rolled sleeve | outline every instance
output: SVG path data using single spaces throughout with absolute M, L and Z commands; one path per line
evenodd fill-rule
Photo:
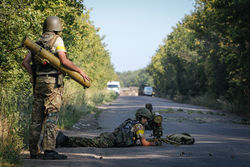
M 61 52 L 66 52 L 66 49 L 64 45 L 63 39 L 60 37 L 58 37 L 54 45 L 55 52 L 57 53 L 63 51 Z
M 140 124 L 136 124 L 134 128 L 135 132 L 137 138 L 141 138 L 145 137 L 145 131 L 144 127 Z

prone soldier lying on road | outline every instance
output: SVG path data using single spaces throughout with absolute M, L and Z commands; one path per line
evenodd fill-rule
M 139 146 L 156 146 L 161 145 L 161 141 L 160 140 L 156 140 L 152 142 L 147 141 L 144 134 L 145 130 L 145 125 L 147 124 L 148 120 L 152 119 L 152 112 L 146 108 L 139 108 L 136 112 L 135 117 L 136 115 L 136 120 L 128 119 L 126 120 L 118 127 L 112 132 L 107 132 L 103 133 L 98 136 L 93 138 L 93 139 L 81 137 L 72 137 L 66 136 L 61 132 L 60 131 L 57 137 L 57 147 L 98 147 L 102 148 L 109 147 L 118 147 Z

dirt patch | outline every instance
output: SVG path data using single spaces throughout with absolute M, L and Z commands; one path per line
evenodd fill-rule
M 69 129 L 71 130 L 82 130 L 97 129 L 99 127 L 98 124 L 97 118 L 95 114 L 89 114 L 85 116 L 80 119 L 77 123 L 72 126 L 73 127 Z
M 93 131 L 100 129 L 103 129 L 99 126 L 98 122 L 97 117 L 98 119 L 99 114 L 95 114 L 97 113 L 93 114 L 88 114 L 84 116 L 76 123 L 69 129 L 67 130 L 62 130 L 64 134 L 68 135 L 69 136 L 89 137 L 95 137 L 93 136 L 88 136 L 88 132 Z

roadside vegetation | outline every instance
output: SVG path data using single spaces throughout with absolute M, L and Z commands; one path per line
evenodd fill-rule
M 179 101 L 192 103 L 198 105 L 203 105 L 215 108 L 224 109 L 228 111 L 232 111 L 239 114 L 249 114 L 250 105 L 250 63 L 249 34 L 250 28 L 249 21 L 250 17 L 249 0 L 196 0 L 195 9 L 190 15 L 186 15 L 183 20 L 178 23 L 173 29 L 173 32 L 168 35 L 164 40 L 153 57 L 150 64 L 147 68 L 147 70 L 153 78 L 157 96 L 164 97 Z
M 67 129 L 71 127 L 82 117 L 87 114 L 90 114 L 99 115 L 101 111 L 97 107 L 97 106 L 102 104 L 106 104 L 112 101 L 117 98 L 118 95 L 113 91 L 105 90 L 101 90 L 94 88 L 87 90 L 84 91 L 80 85 L 79 89 L 73 89 L 73 90 L 69 87 L 67 87 L 73 85 L 69 83 L 65 85 L 64 102 L 64 104 L 60 112 L 59 127 L 61 129 Z
M 250 61 L 249 36 L 250 27 L 248 19 L 250 19 L 249 0 L 196 0 L 195 7 L 191 14 L 187 15 L 174 27 L 172 32 L 166 36 L 154 55 L 151 60 L 151 63 L 145 68 L 134 71 L 130 71 L 117 73 L 124 87 L 139 86 L 143 83 L 154 87 L 156 96 L 167 98 L 180 102 L 204 106 L 211 108 L 223 110 L 250 116 L 249 110 L 250 110 Z
M 47 16 L 55 15 L 61 18 L 64 28 L 62 35 L 67 50 L 67 54 L 70 59 L 87 73 L 93 81 L 90 90 L 84 90 L 83 87 L 66 77 L 65 80 L 65 90 L 64 103 L 61 114 L 61 120 L 59 124 L 60 128 L 68 128 L 81 117 L 80 116 L 88 113 L 99 112 L 95 107 L 100 104 L 110 101 L 116 97 L 112 92 L 103 91 L 108 81 L 117 79 L 113 66 L 110 61 L 110 55 L 102 41 L 104 37 L 100 37 L 97 33 L 100 29 L 95 27 L 89 19 L 89 12 L 85 7 L 82 0 L 77 1 L 59 0 L 41 0 L 31 1 L 3 0 L 0 4 L 0 97 L 0 166 L 9 166 L 20 165 L 22 161 L 20 154 L 22 150 L 27 148 L 28 140 L 28 133 L 32 103 L 32 85 L 30 81 L 30 77 L 21 65 L 22 61 L 28 50 L 19 47 L 23 38 L 27 36 L 35 41 L 42 33 L 42 26 L 43 22 Z

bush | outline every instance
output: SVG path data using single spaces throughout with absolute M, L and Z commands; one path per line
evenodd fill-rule
M 100 90 L 102 91 L 96 90 L 91 90 L 87 92 L 86 101 L 89 105 L 95 106 L 106 103 L 110 102 L 116 98 L 117 98 L 118 95 L 113 91 L 107 90 Z
M 86 91 L 80 86 L 75 83 L 68 81 L 65 85 L 65 89 L 64 104 L 61 109 L 60 113 L 59 126 L 62 129 L 67 129 L 71 127 L 83 116 L 90 113 L 93 114 L 100 114 L 100 111 L 95 107 L 98 105 L 109 102 L 115 99 L 117 96 L 115 92 L 106 90 L 88 89 Z
M 205 95 L 195 97 L 191 97 L 188 101 L 190 103 L 195 105 L 204 106 L 215 109 L 222 109 L 222 105 L 216 98 L 209 94 L 205 94 Z
M 0 107 L 1 105 L 0 114 L 0 160 L 2 164 L 20 164 L 22 161 L 20 154 L 25 144 L 24 142 L 26 142 L 28 137 L 28 125 L 27 121 L 29 121 L 29 113 L 27 112 L 29 107 L 31 103 L 24 103 L 25 100 L 29 101 L 28 98 L 30 97 L 26 97 L 21 94 L 18 94 L 10 88 L 6 89 L 1 89 L 0 94 Z

